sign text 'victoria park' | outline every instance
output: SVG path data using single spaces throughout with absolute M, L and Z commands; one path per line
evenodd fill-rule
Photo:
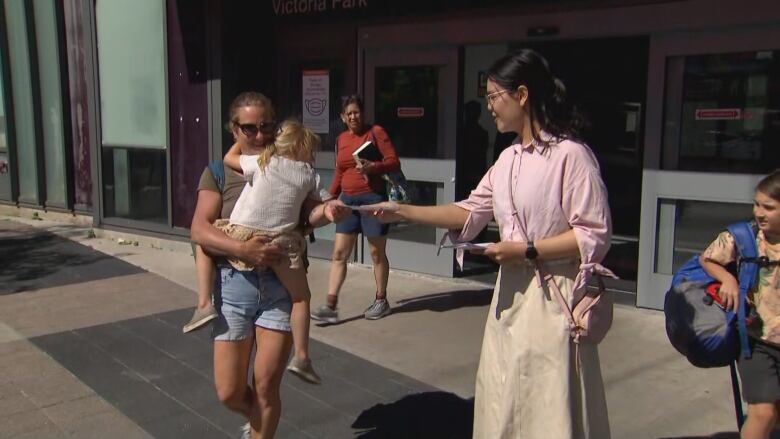
M 363 9 L 368 7 L 368 0 L 273 0 L 273 7 L 275 16 L 298 15 L 316 13 L 322 13 L 330 11 L 337 11 L 355 9 Z

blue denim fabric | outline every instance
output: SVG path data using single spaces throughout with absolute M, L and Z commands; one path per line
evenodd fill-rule
M 215 340 L 230 341 L 242 340 L 247 338 L 253 333 L 255 325 L 264 328 L 290 332 L 290 315 L 292 308 L 292 303 L 289 295 L 272 270 L 260 271 L 240 271 L 230 267 L 218 267 L 218 276 L 214 296 L 214 302 L 219 315 L 213 328 L 212 336 Z
M 374 217 L 367 215 L 363 215 L 358 211 L 352 211 L 352 215 L 341 222 L 336 224 L 336 233 L 356 234 L 362 232 L 364 236 L 368 237 L 387 236 L 389 229 L 389 224 L 383 224 Z M 362 194 L 354 195 L 341 194 L 340 198 L 342 202 L 348 206 L 356 206 L 373 204 L 386 201 L 386 196 L 372 192 Z

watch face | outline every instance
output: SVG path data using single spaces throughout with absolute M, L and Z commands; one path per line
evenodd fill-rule
M 538 254 L 538 253 L 532 241 L 528 241 L 527 248 L 525 253 L 526 259 L 530 259 L 532 260 L 537 258 Z

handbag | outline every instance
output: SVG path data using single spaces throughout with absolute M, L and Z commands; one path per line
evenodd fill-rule
M 386 192 L 389 201 L 392 201 L 401 204 L 412 204 L 411 190 L 410 186 L 399 164 L 399 170 L 395 172 L 390 172 L 382 174 L 381 177 L 386 183 Z M 372 140 L 375 145 L 379 145 L 373 131 L 373 125 L 370 129 Z
M 412 204 L 411 197 L 409 196 L 408 183 L 403 173 L 399 170 L 398 172 L 388 173 L 383 174 L 382 177 L 386 182 L 386 192 L 389 200 L 401 204 Z
M 577 303 L 570 307 L 560 290 L 553 276 L 546 271 L 543 263 L 535 259 L 534 263 L 537 277 L 548 285 L 549 290 L 553 292 L 563 311 L 567 321 L 572 341 L 576 344 L 597 344 L 603 340 L 611 327 L 613 319 L 613 302 L 610 295 L 604 293 L 605 289 L 601 275 L 596 273 L 599 288 L 595 291 L 587 291 Z M 519 215 L 512 193 L 512 185 L 515 157 L 510 168 L 509 193 L 514 216 Z M 579 365 L 579 354 L 576 359 Z

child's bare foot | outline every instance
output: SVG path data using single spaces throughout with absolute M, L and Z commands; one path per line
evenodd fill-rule
M 183 333 L 187 333 L 194 330 L 201 328 L 214 319 L 218 317 L 217 311 L 211 303 L 207 303 L 206 306 L 196 308 L 191 319 L 187 324 L 183 326 Z

